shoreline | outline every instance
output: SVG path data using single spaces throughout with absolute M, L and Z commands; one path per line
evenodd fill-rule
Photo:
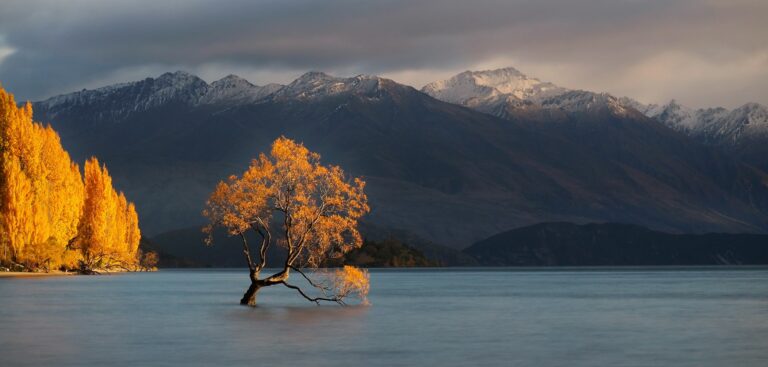
M 44 277 L 63 276 L 67 276 L 78 275 L 74 272 L 65 272 L 57 271 L 55 272 L 51 272 L 47 273 L 43 272 L 0 272 L 0 278 L 15 278 L 36 277 Z

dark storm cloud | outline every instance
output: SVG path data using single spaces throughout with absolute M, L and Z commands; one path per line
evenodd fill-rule
M 734 104 L 751 100 L 768 103 L 768 47 L 766 43 L 768 6 L 765 1 L 621 0 L 454 1 L 418 0 L 360 2 L 337 0 L 307 1 L 31 1 L 4 1 L 0 10 L 0 82 L 24 98 L 36 99 L 82 87 L 152 75 L 180 67 L 212 79 L 234 71 L 262 82 L 284 82 L 306 70 L 315 69 L 341 73 L 378 73 L 418 86 L 433 78 L 441 78 L 468 68 L 510 66 L 569 87 L 603 90 L 650 99 L 676 97 L 697 104 Z

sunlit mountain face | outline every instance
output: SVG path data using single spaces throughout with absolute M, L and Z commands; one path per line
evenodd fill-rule
M 431 83 L 421 91 L 378 76 L 337 77 L 318 72 L 307 73 L 287 85 L 256 85 L 232 75 L 209 84 L 194 75 L 182 72 L 54 97 L 34 104 L 36 119 L 51 122 L 78 159 L 96 154 L 106 161 L 120 188 L 135 199 L 146 232 L 152 234 L 203 223 L 200 214 L 205 198 L 219 179 L 240 171 L 281 134 L 299 141 L 352 174 L 365 176 L 373 210 L 366 220 L 381 227 L 405 230 L 438 243 L 461 247 L 492 234 L 522 225 L 552 220 L 632 222 L 670 231 L 764 231 L 768 226 L 768 192 L 763 171 L 747 166 L 715 147 L 709 147 L 610 94 L 571 90 L 525 76 L 514 68 L 494 71 L 462 73 L 447 81 Z
M 662 123 L 672 129 L 687 135 L 697 142 L 720 149 L 748 164 L 756 166 L 764 171 L 768 170 L 768 153 L 765 142 L 768 138 L 768 108 L 758 103 L 746 103 L 737 108 L 711 107 L 694 109 L 681 104 L 674 99 L 665 104 L 646 104 L 629 97 L 618 98 L 609 94 L 569 89 L 528 76 L 513 68 L 463 72 L 448 79 L 430 83 L 423 87 L 422 91 L 436 98 L 447 102 L 459 104 L 503 118 L 549 121 L 564 119 L 570 113 L 601 109 L 605 113 L 620 116 L 638 112 Z

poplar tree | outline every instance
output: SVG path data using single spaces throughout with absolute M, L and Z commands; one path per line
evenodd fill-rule
M 101 167 L 95 157 L 86 162 L 84 183 L 78 166 L 63 148 L 58 134 L 50 127 L 33 121 L 33 111 L 30 102 L 19 108 L 13 96 L 0 87 L 0 261 L 33 270 L 81 267 L 87 269 L 119 267 L 128 270 L 137 269 L 139 261 L 138 249 L 140 238 L 138 218 L 134 204 L 129 202 L 123 193 L 116 192 L 106 167 Z

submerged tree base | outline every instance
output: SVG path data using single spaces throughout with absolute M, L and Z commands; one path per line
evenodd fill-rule
M 252 283 L 244 294 L 240 302 L 241 305 L 245 305 L 255 307 L 256 305 L 256 297 L 257 293 L 261 287 L 258 286 Z
M 322 302 L 332 302 L 344 306 L 348 304 L 344 301 L 350 296 L 358 298 L 363 305 L 369 305 L 367 298 L 369 287 L 369 275 L 367 271 L 352 266 L 348 266 L 326 273 L 326 279 L 318 281 L 311 278 L 301 269 L 289 265 L 289 267 L 267 278 L 258 279 L 258 273 L 251 273 L 251 284 L 244 294 L 240 301 L 241 305 L 255 307 L 258 293 L 261 288 L 276 285 L 281 285 L 297 291 L 303 298 L 318 305 Z M 287 282 L 291 270 L 296 271 L 311 287 L 320 292 L 322 296 L 313 297 L 300 287 Z

